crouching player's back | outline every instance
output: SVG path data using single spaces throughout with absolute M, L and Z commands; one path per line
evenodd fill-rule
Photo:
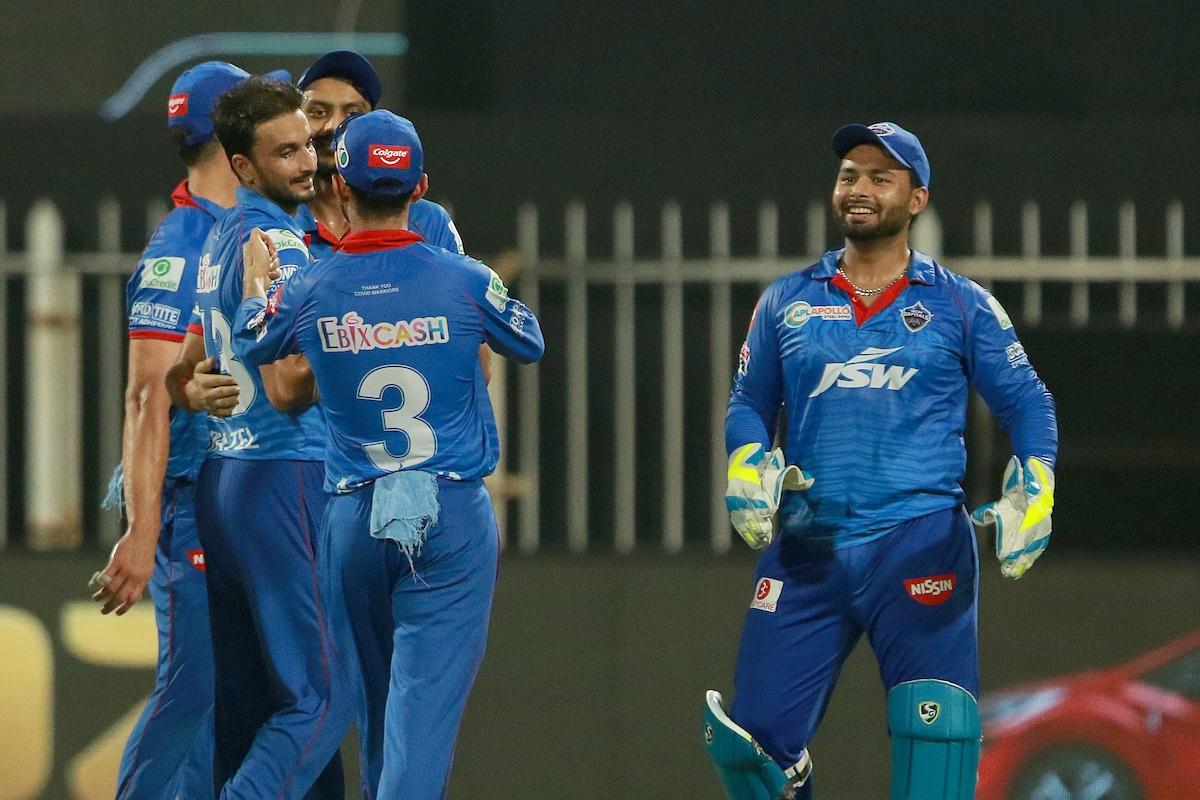
M 309 358 L 329 426 L 325 489 L 333 493 L 321 528 L 321 567 L 340 655 L 356 659 L 344 672 L 355 681 L 366 797 L 441 798 L 446 788 L 459 721 L 484 652 L 499 548 L 495 517 L 482 479 L 496 467 L 499 440 L 478 354 L 481 344 L 522 363 L 541 357 L 544 345 L 536 317 L 508 294 L 501 280 L 482 263 L 426 244 L 407 228 L 409 206 L 427 187 L 420 142 L 410 122 L 381 109 L 348 120 L 336 134 L 338 173 L 334 180 L 352 226 L 334 254 L 294 277 L 268 299 L 267 288 L 278 265 L 268 238 L 258 233 L 246 248 L 245 296 L 234 323 L 235 351 L 250 364 L 263 364 L 299 351 Z

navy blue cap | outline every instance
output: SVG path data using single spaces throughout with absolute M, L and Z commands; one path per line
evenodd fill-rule
M 334 135 L 335 158 L 338 172 L 346 183 L 356 190 L 379 195 L 402 195 L 412 192 L 421 181 L 423 174 L 423 149 L 414 126 L 410 121 L 383 108 L 365 114 L 352 116 L 342 123 Z
M 186 139 L 188 145 L 202 144 L 212 137 L 214 130 L 212 114 L 217 98 L 226 91 L 250 76 L 248 72 L 227 62 L 207 61 L 191 68 L 180 75 L 171 88 L 167 106 L 168 127 L 185 127 L 188 132 Z
M 340 78 L 348 81 L 358 89 L 373 108 L 377 106 L 382 93 L 382 87 L 377 72 L 368 60 L 359 53 L 349 50 L 340 50 L 327 53 L 316 60 L 301 76 L 298 82 L 299 89 L 306 89 L 312 83 L 321 78 L 330 77 Z
M 832 142 L 834 152 L 840 158 L 845 156 L 853 147 L 863 144 L 877 145 L 906 167 L 915 172 L 922 185 L 928 187 L 930 183 L 930 166 L 924 149 L 916 135 L 891 122 L 880 122 L 871 125 L 851 124 L 839 128 L 834 134 Z

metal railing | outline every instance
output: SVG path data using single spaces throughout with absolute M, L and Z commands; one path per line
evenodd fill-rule
M 518 209 L 516 236 L 522 269 L 515 295 L 541 314 L 548 291 L 560 293 L 565 337 L 548 345 L 563 354 L 562 381 L 547 382 L 536 365 L 500 374 L 498 416 L 515 420 L 517 469 L 496 485 L 517 507 L 516 549 L 530 553 L 546 545 L 541 529 L 543 499 L 562 500 L 562 540 L 570 552 L 582 553 L 601 545 L 625 554 L 649 542 L 671 554 L 700 538 L 717 554 L 729 550 L 733 537 L 723 503 L 725 462 L 723 419 L 741 328 L 751 309 L 734 299 L 808 263 L 831 242 L 825 202 L 813 201 L 805 212 L 806 252 L 792 257 L 780 255 L 780 213 L 772 202 L 758 208 L 754 255 L 734 255 L 729 206 L 715 202 L 707 212 L 708 247 L 704 254 L 684 253 L 684 215 L 677 203 L 665 203 L 653 223 L 662 231 L 657 254 L 635 253 L 635 210 L 626 202 L 611 208 L 612 255 L 600 260 L 588 254 L 588 210 L 581 203 L 568 204 L 563 215 L 561 256 L 550 257 L 539 250 L 541 215 L 533 204 Z M 0 400 L 0 431 L 8 431 L 15 411 L 25 418 L 18 447 L 0 447 L 0 546 L 10 539 L 12 451 L 19 449 L 24 478 L 23 541 L 37 548 L 72 547 L 82 541 L 108 543 L 120 533 L 115 515 L 89 512 L 83 507 L 101 495 L 120 452 L 125 339 L 119 336 L 124 316 L 124 283 L 140 254 L 120 249 L 121 208 L 111 198 L 99 202 L 97 251 L 65 254 L 63 220 L 53 204 L 44 200 L 31 208 L 25 221 L 24 253 L 7 253 L 7 215 L 0 201 L 0 331 L 24 328 L 25 353 L 0 346 L 0 375 L 25 385 L 20 409 L 10 407 L 8 392 Z M 1067 326 L 1083 330 L 1098 323 L 1095 286 L 1116 285 L 1115 324 L 1125 329 L 1150 323 L 1178 331 L 1188 324 L 1187 286 L 1200 283 L 1200 259 L 1185 257 L 1183 206 L 1176 202 L 1166 206 L 1165 252 L 1159 256 L 1137 255 L 1135 206 L 1121 204 L 1116 218 L 1117 252 L 1103 256 L 1089 252 L 1090 221 L 1087 206 L 1079 201 L 1069 208 L 1069 253 L 1053 256 L 1041 252 L 1041 215 L 1035 202 L 1021 209 L 1021 254 L 1001 257 L 993 251 L 993 209 L 982 201 L 974 208 L 974 252 L 949 259 L 949 267 L 984 284 L 1019 286 L 1019 303 L 1009 309 L 1024 330 L 1048 323 L 1043 294 L 1046 286 L 1068 286 Z M 610 307 L 611 371 L 601 371 L 589 361 L 589 321 Z M 983 462 L 982 472 L 967 479 L 983 486 L 993 444 L 985 407 L 973 403 L 972 463 Z M 660 444 L 655 492 L 639 491 L 637 451 L 647 429 Z M 942 256 L 943 238 L 937 209 L 928 208 L 913 231 L 915 248 Z M 641 349 L 635 330 L 653 312 L 660 372 L 648 378 L 638 367 Z M 686 531 L 685 496 L 697 481 L 705 487 L 707 538 Z M 542 464 L 543 440 L 551 426 L 561 426 L 563 468 L 550 473 Z M 590 427 L 603 422 L 611 439 L 612 459 L 597 461 L 589 448 Z M 1139 288 L 1154 284 L 1165 287 L 1165 303 L 1152 319 L 1139 300 Z M 80 312 L 91 315 L 99 332 L 87 349 L 95 358 L 81 363 Z M 687 355 L 701 345 L 709 368 L 705 380 L 695 381 L 686 367 Z M 706 342 L 684 335 L 700 290 Z M 703 436 L 688 442 L 687 410 L 701 408 L 708 420 Z M 638 537 L 640 503 L 658 507 L 653 535 Z M 612 487 L 603 510 L 590 507 L 589 488 L 596 480 Z M 168 209 L 155 200 L 145 208 L 146 229 L 151 232 Z M 639 401 L 638 381 L 654 380 L 656 401 L 652 407 Z M 547 398 L 563 405 L 563 419 L 547 419 L 541 410 Z M 23 282 L 24 309 L 13 308 L 9 290 Z M 597 421 L 588 412 L 601 397 L 609 412 Z M 81 436 L 81 419 L 96 420 L 90 436 Z M 602 534 L 593 521 L 599 517 L 613 520 Z

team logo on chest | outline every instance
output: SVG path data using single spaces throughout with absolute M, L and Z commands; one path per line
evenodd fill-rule
M 900 314 L 907 329 L 912 333 L 918 332 L 928 325 L 932 318 L 932 313 L 924 307 L 922 303 L 919 301 L 912 305 L 901 309 Z

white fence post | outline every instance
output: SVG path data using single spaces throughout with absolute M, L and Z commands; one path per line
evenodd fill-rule
M 520 531 L 518 539 L 519 550 L 524 553 L 532 553 L 538 549 L 540 542 L 540 384 L 538 364 L 530 364 L 521 369 L 518 408 L 520 423 L 519 454 L 520 470 L 528 482 L 520 507 Z M 522 267 L 520 283 L 520 299 L 537 314 L 542 312 L 539 306 L 539 251 L 538 209 L 535 205 L 527 203 L 518 208 L 517 235 Z
M 1120 283 L 1118 291 L 1118 315 L 1120 326 L 1128 328 L 1136 324 L 1138 312 L 1137 303 L 1137 285 L 1135 281 L 1136 237 L 1136 210 L 1132 201 L 1124 201 L 1118 209 L 1119 256 L 1129 263 L 1125 270 L 1130 277 Z
M 6 547 L 8 540 L 8 531 L 9 487 L 7 477 L 11 474 L 8 461 L 8 402 L 7 391 L 0 398 L 0 476 L 4 476 L 0 483 L 0 548 Z M 2 264 L 8 252 L 7 208 L 4 201 L 0 199 L 0 336 L 7 340 L 8 322 L 8 269 Z M 8 358 L 6 346 L 0 346 L 0 386 L 8 386 Z
M 710 540 L 713 551 L 719 554 L 727 552 L 731 545 L 730 523 L 724 500 L 727 462 L 724 439 L 724 420 L 729 390 L 729 361 L 732 342 L 731 319 L 731 289 L 728 273 L 728 263 L 731 256 L 729 207 L 725 202 L 713 203 L 710 212 L 710 252 L 712 272 L 710 291 L 710 451 Z
M 30 210 L 25 224 L 29 271 L 27 286 L 26 419 L 26 542 L 34 549 L 43 550 L 78 546 L 80 539 L 81 471 L 79 305 L 79 280 L 63 266 L 64 224 L 59 211 L 50 200 L 38 200 Z
M 912 247 L 940 261 L 944 251 L 943 229 L 939 214 L 933 206 L 929 205 L 917 218 L 911 232 Z
M 1175 200 L 1166 209 L 1166 256 L 1180 268 L 1184 256 L 1184 210 L 1181 202 Z M 1185 302 L 1185 284 L 1180 278 L 1167 283 L 1167 316 L 1169 326 L 1175 329 L 1181 328 L 1184 324 L 1186 315 Z
M 815 260 L 825 251 L 827 239 L 826 232 L 826 204 L 818 200 L 813 200 L 808 203 L 806 210 L 806 255 L 810 258 Z M 777 236 L 776 232 L 776 242 L 772 255 L 778 256 Z
M 1080 200 L 1072 202 L 1069 211 L 1069 244 L 1070 256 L 1075 259 L 1084 260 L 1088 257 L 1089 247 L 1089 230 L 1087 204 Z M 1072 323 L 1077 327 L 1086 326 L 1089 320 L 1090 310 L 1089 283 L 1085 280 L 1077 280 L 1071 286 L 1070 316 Z
M 613 335 L 614 349 L 614 545 L 618 553 L 629 554 L 636 546 L 636 381 L 635 288 L 633 272 L 634 244 L 634 211 L 630 202 L 621 202 L 614 208 L 613 229 L 614 259 L 616 263 L 616 274 L 614 291 L 615 315 Z
M 104 497 L 110 473 L 122 459 L 123 419 L 122 349 L 127 339 L 115 338 L 124 316 L 123 276 L 105 274 L 97 278 L 98 287 L 97 324 L 100 334 L 97 341 L 97 361 L 94 371 L 88 371 L 94 377 L 96 390 L 98 435 L 98 468 L 91 479 L 98 489 L 97 497 Z M 120 235 L 121 217 L 119 201 L 112 196 L 101 200 L 98 207 L 99 252 L 115 256 L 120 253 Z M 97 537 L 102 544 L 113 544 L 122 533 L 120 513 L 101 512 L 97 519 L 98 526 Z
M 580 554 L 586 551 L 588 544 L 588 375 L 588 288 L 585 270 L 586 253 L 586 209 L 582 202 L 575 201 L 568 204 L 565 214 L 567 277 L 567 318 L 570 322 L 567 331 L 566 355 L 567 397 L 566 420 L 567 430 L 566 535 L 568 547 L 572 553 Z
M 1035 264 L 1041 255 L 1040 209 L 1036 201 L 1028 201 L 1023 205 L 1021 218 L 1022 240 L 1022 256 Z M 1042 316 L 1042 284 L 1035 271 L 1035 267 L 1030 266 L 1031 277 L 1024 283 L 1024 300 L 1023 317 L 1025 321 L 1032 325 L 1040 323 Z
M 684 458 L 684 401 L 683 286 L 681 273 L 682 251 L 682 213 L 678 202 L 667 202 L 662 209 L 663 308 L 663 429 L 663 546 L 667 553 L 677 553 L 683 548 L 684 474 L 687 468 Z

